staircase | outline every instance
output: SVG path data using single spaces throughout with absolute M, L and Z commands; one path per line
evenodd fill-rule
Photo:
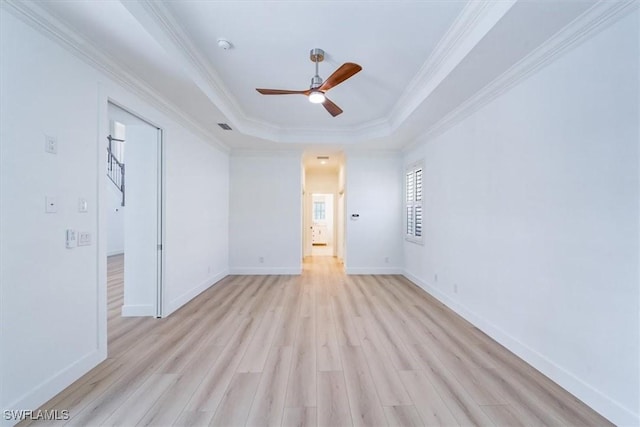
M 121 202 L 121 206 L 125 206 L 125 166 L 123 162 L 119 161 L 114 153 L 112 143 L 113 141 L 120 142 L 124 142 L 124 140 L 113 138 L 110 134 L 107 138 L 109 142 L 107 149 L 107 175 L 120 191 L 122 196 Z

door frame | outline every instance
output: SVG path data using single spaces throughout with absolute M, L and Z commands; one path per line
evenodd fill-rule
M 152 302 L 154 306 L 150 315 L 157 318 L 163 317 L 164 311 L 164 281 L 165 273 L 164 239 L 166 228 L 165 219 L 165 190 L 166 186 L 165 163 L 165 133 L 162 127 L 127 106 L 110 97 L 106 97 L 104 114 L 106 126 L 99 136 L 99 140 L 107 141 L 106 137 L 109 133 L 109 103 L 156 129 L 157 141 L 157 179 L 157 203 L 156 210 L 157 214 L 156 251 L 156 278 L 155 297 Z M 100 202 L 104 200 L 104 194 L 107 190 L 106 185 L 110 184 L 103 167 L 98 167 L 98 173 L 102 173 L 98 180 L 100 184 L 98 189 Z M 103 235 L 98 237 L 98 241 L 106 245 L 107 232 L 106 226 L 99 226 L 99 234 L 102 230 Z M 106 165 L 106 150 L 103 150 L 104 146 L 99 144 L 99 162 Z M 105 209 L 106 204 L 102 202 L 98 210 Z M 106 283 L 106 267 L 103 274 Z M 106 314 L 106 297 L 104 307 Z M 103 214 L 103 221 L 107 220 Z

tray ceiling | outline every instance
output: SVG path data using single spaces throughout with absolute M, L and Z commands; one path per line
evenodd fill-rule
M 110 66 L 163 101 L 194 125 L 232 149 L 267 149 L 303 146 L 351 146 L 395 150 L 403 147 L 419 136 L 442 128 L 481 94 L 492 95 L 488 88 L 536 55 L 571 27 L 578 33 L 580 19 L 583 27 L 613 8 L 611 2 L 585 1 L 336 1 L 295 2 L 285 1 L 196 1 L 22 2 L 7 0 L 14 8 L 38 17 L 96 60 L 109 62 Z M 328 92 L 327 96 L 345 111 L 335 118 L 300 95 L 262 96 L 254 88 L 307 89 L 315 70 L 308 51 L 317 47 L 326 51 L 325 61 L 320 64 L 320 76 L 326 78 L 344 62 L 357 62 L 364 70 Z M 225 51 L 216 45 L 219 38 L 229 39 L 233 47 Z M 235 130 L 225 133 L 216 124 L 225 121 Z

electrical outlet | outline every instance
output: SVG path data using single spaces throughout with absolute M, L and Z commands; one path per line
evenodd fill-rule
M 438 275 L 436 274 L 434 274 L 434 282 L 438 282 Z
M 457 295 L 458 291 L 458 287 L 457 283 L 454 283 L 453 287 L 454 293 L 456 293 Z
M 389 263 L 389 257 L 385 257 L 384 261 L 385 259 L 385 263 Z
M 264 257 L 259 257 L 259 261 L 260 263 L 264 263 Z
M 78 232 L 78 246 L 86 246 L 91 245 L 91 233 L 87 232 Z

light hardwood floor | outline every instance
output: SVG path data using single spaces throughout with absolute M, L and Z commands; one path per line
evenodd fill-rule
M 610 425 L 609 422 L 401 276 L 346 276 L 332 257 L 307 258 L 302 276 L 229 276 L 166 319 L 122 318 L 119 313 L 123 298 L 121 256 L 109 258 L 108 312 L 109 358 L 40 408 L 70 411 L 69 425 L 133 425 L 320 426 L 525 425 Z

